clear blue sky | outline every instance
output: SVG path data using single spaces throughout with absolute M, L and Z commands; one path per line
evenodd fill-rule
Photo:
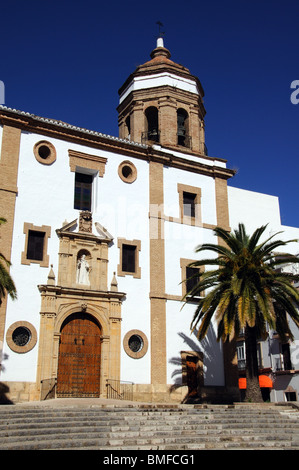
M 210 155 L 227 158 L 229 167 L 239 171 L 230 184 L 237 187 L 278 196 L 280 200 L 282 224 L 299 227 L 298 196 L 298 141 L 299 105 L 291 104 L 291 82 L 299 79 L 299 0 L 191 0 L 111 1 L 77 0 L 11 1 L 2 2 L 0 9 L 0 38 L 1 42 L 0 79 L 5 83 L 5 105 L 41 116 L 61 120 L 72 124 L 112 135 L 118 135 L 117 115 L 118 89 L 136 66 L 148 60 L 150 52 L 154 48 L 158 31 L 157 21 L 164 23 L 165 45 L 171 52 L 173 60 L 188 67 L 191 73 L 199 77 L 205 91 L 206 123 L 206 142 Z

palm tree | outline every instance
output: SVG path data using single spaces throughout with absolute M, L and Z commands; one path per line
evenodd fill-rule
M 238 228 L 231 233 L 219 227 L 214 230 L 220 244 L 203 244 L 196 248 L 197 253 L 207 250 L 214 254 L 214 258 L 204 259 L 191 263 L 189 267 L 213 266 L 214 268 L 201 274 L 197 283 L 185 296 L 185 301 L 194 300 L 203 295 L 197 302 L 197 307 L 191 325 L 192 332 L 198 328 L 197 336 L 200 340 L 204 338 L 214 316 L 217 322 L 217 340 L 230 341 L 237 338 L 241 330 L 245 328 L 246 367 L 246 375 L 247 383 L 246 400 L 254 402 L 262 401 L 258 375 L 257 340 L 267 337 L 267 323 L 270 328 L 276 330 L 283 341 L 287 338 L 294 339 L 286 318 L 286 312 L 299 328 L 299 315 L 296 307 L 299 301 L 299 294 L 293 282 L 299 280 L 299 276 L 280 270 L 281 266 L 290 263 L 299 263 L 299 257 L 293 255 L 277 253 L 279 248 L 297 240 L 282 241 L 273 239 L 279 232 L 262 242 L 260 240 L 267 226 L 260 226 L 250 237 L 246 232 L 244 225 L 239 223 Z M 206 295 L 202 294 L 205 290 Z
M 7 292 L 9 295 L 13 300 L 17 298 L 17 294 L 15 285 L 13 280 L 10 275 L 9 270 L 9 268 L 11 265 L 10 261 L 6 259 L 6 258 L 1 252 L 0 255 L 0 306 Z M 0 217 L 0 225 L 6 223 L 6 219 L 2 217 Z

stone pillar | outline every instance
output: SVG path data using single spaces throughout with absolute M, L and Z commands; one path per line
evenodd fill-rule
M 142 134 L 145 130 L 145 124 L 144 107 L 143 102 L 135 102 L 133 112 L 131 116 L 131 140 L 135 142 L 141 143 L 142 139 Z
M 121 352 L 120 353 L 121 340 L 120 342 L 121 334 L 121 303 L 115 299 L 111 299 L 110 302 L 110 363 L 109 378 L 112 379 L 120 380 L 120 358 Z
M 164 219 L 158 209 L 163 207 L 163 165 L 155 162 L 150 162 L 150 228 L 150 292 L 151 314 L 151 383 L 154 385 L 167 383 L 166 344 L 166 311 L 165 288 L 165 272 L 164 249 Z
M 101 338 L 101 354 L 102 358 L 101 363 L 101 370 L 100 375 L 101 373 L 100 384 L 100 398 L 106 398 L 107 396 L 107 389 L 106 385 L 107 383 L 107 379 L 110 378 L 109 373 L 109 361 L 110 357 L 109 350 L 110 337 L 107 335 L 102 335 Z
M 196 152 L 200 152 L 201 150 L 200 133 L 200 125 L 198 113 L 198 109 L 194 107 L 190 107 L 190 111 L 189 118 L 190 121 L 189 126 L 189 136 L 190 134 L 192 140 L 191 143 L 191 149 Z
M 7 222 L 1 226 L 0 236 L 1 242 L 1 251 L 5 257 L 9 260 L 11 259 L 11 251 L 13 231 L 16 195 L 18 191 L 17 184 L 19 158 L 19 154 L 21 133 L 20 129 L 5 125 L 3 126 L 2 143 L 0 154 L 0 172 L 1 176 L 0 189 L 0 216 L 5 218 Z M 4 338 L 5 321 L 6 317 L 7 295 L 6 295 L 0 307 L 0 346 Z
M 177 112 L 176 114 L 177 106 L 176 101 L 166 97 L 159 100 L 159 116 L 160 124 L 159 122 L 160 134 L 160 141 L 161 145 L 166 145 L 164 146 L 170 145 L 172 146 L 177 145 Z

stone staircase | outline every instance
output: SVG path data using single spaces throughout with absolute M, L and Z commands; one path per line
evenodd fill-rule
M 299 410 L 290 406 L 281 406 L 273 404 L 255 405 L 240 404 L 230 405 L 162 405 L 100 406 L 82 405 L 78 406 L 66 405 L 62 407 L 48 406 L 8 405 L 0 405 L 0 450 L 106 450 L 203 450 L 208 449 L 235 450 L 254 449 L 267 450 L 299 450 Z

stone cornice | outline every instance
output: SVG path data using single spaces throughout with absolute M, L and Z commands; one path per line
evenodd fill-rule
M 159 162 L 165 165 L 213 177 L 219 177 L 224 179 L 228 179 L 235 175 L 235 171 L 221 166 L 204 164 L 193 160 L 189 160 L 188 156 L 184 157 L 179 157 L 169 153 L 163 152 L 163 149 L 159 150 L 147 145 L 132 142 L 74 126 L 54 120 L 43 118 L 27 113 L 0 106 L 0 124 L 19 128 L 24 130 L 30 132 L 88 146 L 93 148 L 147 161 L 154 161 Z M 206 156 L 192 152 L 192 156 L 197 156 L 202 159 L 217 162 L 216 158 Z M 218 158 L 219 162 L 223 162 L 225 160 Z
M 114 291 L 104 291 L 88 289 L 77 288 L 71 287 L 64 287 L 56 285 L 43 284 L 37 286 L 41 294 L 52 295 L 66 296 L 77 297 L 81 299 L 88 299 L 95 298 L 100 299 L 115 300 L 119 301 L 123 300 L 126 295 L 126 293 Z

